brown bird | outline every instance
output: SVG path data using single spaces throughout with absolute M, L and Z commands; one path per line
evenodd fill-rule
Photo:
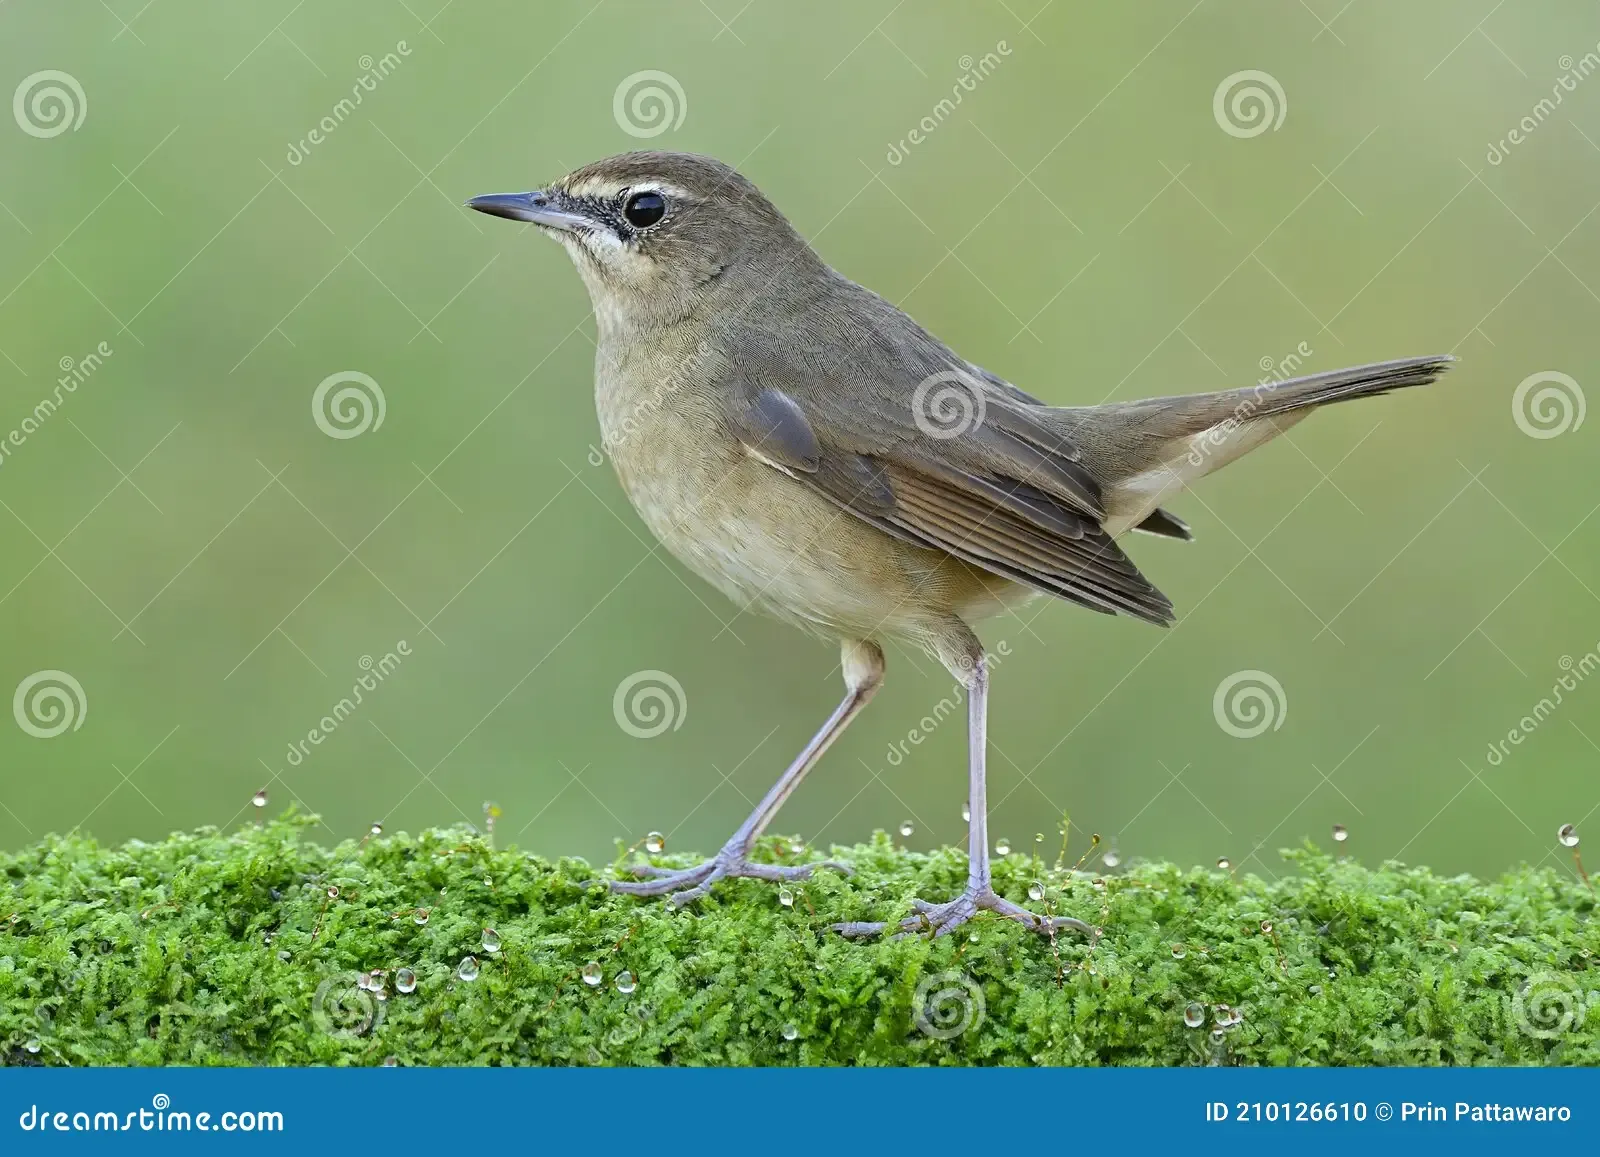
M 964 893 L 945 903 L 919 902 L 897 929 L 945 934 L 986 909 L 1041 930 L 1088 927 L 1076 919 L 1041 917 L 996 894 L 992 886 L 986 820 L 986 711 L 989 683 L 984 647 L 970 624 L 1042 592 L 1097 611 L 1166 626 L 1174 620 L 1171 602 L 1143 576 L 1116 540 L 1131 528 L 1178 540 L 1191 538 L 1187 524 L 1160 506 L 1184 487 L 1271 439 L 1322 405 L 1432 382 L 1453 359 L 1423 356 L 1235 390 L 1084 407 L 1051 407 L 961 357 L 888 302 L 830 269 L 750 180 L 713 158 L 664 152 L 634 152 L 595 162 L 536 192 L 475 197 L 472 209 L 532 224 L 564 245 L 589 291 L 597 321 L 596 395 L 603 440 L 628 496 L 649 528 L 683 563 L 736 601 L 840 642 L 846 694 L 841 704 L 715 858 L 688 870 L 634 867 L 643 880 L 612 883 L 617 891 L 689 901 L 725 878 L 802 879 L 817 865 L 787 867 L 751 862 L 754 844 L 808 771 L 872 697 L 884 675 L 883 639 L 905 640 L 936 656 L 969 692 L 970 874 Z M 875 935 L 885 924 L 848 921 L 835 926 L 846 935 Z

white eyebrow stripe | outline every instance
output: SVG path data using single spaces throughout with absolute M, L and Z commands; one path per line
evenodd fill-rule
M 571 186 L 567 191 L 569 195 L 576 197 L 597 197 L 608 198 L 616 196 L 622 189 L 627 188 L 633 193 L 644 192 L 655 192 L 669 197 L 688 199 L 689 195 L 687 191 L 669 182 L 648 180 L 634 184 L 628 185 L 609 179 L 591 178 Z

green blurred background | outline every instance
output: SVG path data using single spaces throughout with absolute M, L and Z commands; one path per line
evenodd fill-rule
M 1600 638 L 1600 418 L 1536 439 L 1513 421 L 1513 390 L 1532 373 L 1558 370 L 1593 392 L 1600 341 L 1600 75 L 1580 80 L 1547 115 L 1533 110 L 1600 40 L 1600 12 L 1580 0 L 1528 4 L 1257 2 L 633 2 L 445 3 L 11 0 L 0 7 L 0 97 L 44 69 L 71 74 L 88 107 L 79 127 L 43 137 L 0 117 L 0 439 L 103 341 L 112 352 L 0 465 L 0 692 L 48 670 L 69 672 L 88 700 L 81 726 L 46 740 L 0 725 L 0 844 L 79 826 L 108 841 L 249 819 L 254 791 L 318 811 L 334 834 L 472 820 L 498 800 L 500 833 L 539 853 L 601 856 L 658 828 L 676 850 L 719 846 L 839 697 L 834 649 L 734 609 L 654 547 L 595 446 L 590 305 L 560 248 L 459 207 L 468 195 L 528 188 L 599 156 L 644 146 L 708 152 L 742 167 L 839 269 L 897 302 L 970 358 L 1056 404 L 1245 385 L 1304 345 L 1306 370 L 1452 350 L 1463 362 L 1445 386 L 1329 411 L 1172 504 L 1197 530 L 1194 545 L 1140 538 L 1131 551 L 1180 609 L 1171 633 L 1040 602 L 984 628 L 1007 651 L 995 678 L 992 832 L 1026 848 L 1070 811 L 1078 850 L 1096 830 L 1129 855 L 1279 869 L 1274 849 L 1347 825 L 1349 853 L 1481 872 L 1561 854 L 1554 831 L 1600 804 L 1600 677 L 1581 685 L 1496 766 L 1486 754 Z M 959 721 L 940 725 L 903 760 L 888 754 L 951 689 L 926 657 L 892 650 L 886 690 L 786 808 L 776 827 L 825 844 L 914 821 L 911 847 L 963 840 L 964 739 Z M 1218 84 L 1242 69 L 1271 73 L 1288 103 L 1282 126 L 1247 138 L 1223 132 L 1213 110 Z M 387 402 L 382 427 L 333 439 L 312 419 L 312 391 L 345 369 L 371 375 Z M 1278 728 L 1241 740 L 1217 725 L 1212 694 L 1235 671 L 1276 678 L 1288 705 Z M 613 694 L 635 671 L 666 671 L 684 690 L 676 727 L 645 741 L 617 725 Z M 618 85 L 647 69 L 671 75 L 682 123 L 641 139 L 613 115 Z M 412 649 L 347 722 L 293 766 L 288 751 L 400 639 Z M 389 52 L 395 63 L 298 163 L 288 154 Z M 998 61 L 947 116 L 934 111 L 988 52 Z M 1536 128 L 1492 165 L 1487 150 L 1531 114 Z M 887 153 L 927 116 L 936 127 L 892 164 Z

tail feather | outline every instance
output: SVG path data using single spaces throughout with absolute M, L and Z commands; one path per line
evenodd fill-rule
M 1241 422 L 1356 398 L 1381 395 L 1394 390 L 1433 383 L 1454 364 L 1454 357 L 1446 355 L 1395 360 L 1326 372 L 1278 382 L 1272 381 L 1241 389 L 1149 399 L 1102 408 L 1107 411 L 1119 411 L 1145 434 L 1163 438 L 1182 437 L 1201 433 L 1231 419 Z
M 1074 411 L 1106 491 L 1107 531 L 1115 536 L 1131 528 L 1171 534 L 1159 504 L 1194 482 L 1275 437 L 1317 407 L 1435 382 L 1456 360 L 1447 355 L 1382 362 L 1230 391 L 1149 399 Z

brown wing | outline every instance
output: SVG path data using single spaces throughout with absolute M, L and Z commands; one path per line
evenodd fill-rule
M 838 438 L 799 401 L 783 391 L 769 389 L 742 393 L 731 422 L 742 442 L 761 459 L 821 493 L 844 510 L 901 539 L 944 552 L 990 572 L 1104 613 L 1123 613 L 1163 626 L 1173 621 L 1172 607 L 1103 529 L 1098 483 L 1075 460 L 1061 436 L 1009 409 L 955 438 L 915 437 L 903 428 L 862 435 L 863 422 L 852 423 L 852 438 Z M 868 453 L 841 442 L 877 442 Z

